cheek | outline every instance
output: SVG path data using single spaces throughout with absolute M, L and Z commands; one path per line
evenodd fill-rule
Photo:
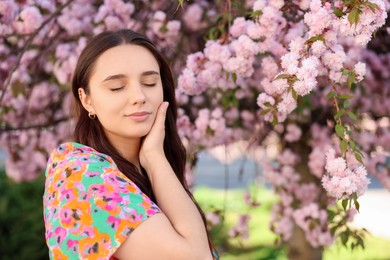
M 126 98 L 124 98 L 124 95 L 117 95 L 113 96 L 113 95 L 106 94 L 98 97 L 94 100 L 94 106 L 98 114 L 109 114 L 114 112 L 116 113 L 121 110 L 126 103 Z

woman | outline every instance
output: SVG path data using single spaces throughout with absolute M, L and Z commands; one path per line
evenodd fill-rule
M 47 244 L 52 259 L 219 259 L 211 244 L 206 230 L 204 215 L 190 193 L 184 179 L 185 151 L 176 129 L 176 108 L 174 82 L 169 66 L 151 42 L 143 36 L 130 30 L 122 30 L 117 32 L 105 32 L 97 36 L 89 43 L 81 54 L 73 76 L 72 89 L 75 100 L 78 119 L 75 131 L 75 142 L 61 144 L 51 155 L 47 165 L 44 201 L 44 214 Z

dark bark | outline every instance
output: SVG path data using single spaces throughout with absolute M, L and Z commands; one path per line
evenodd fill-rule
M 291 239 L 287 242 L 288 248 L 288 259 L 291 260 L 321 260 L 323 251 L 320 247 L 318 248 L 313 248 L 308 242 L 302 229 L 295 225 Z

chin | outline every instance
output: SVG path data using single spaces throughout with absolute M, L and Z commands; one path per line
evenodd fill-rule
M 130 129 L 127 133 L 131 133 L 129 134 L 131 135 L 127 134 L 128 137 L 135 138 L 140 138 L 144 137 L 150 132 L 151 128 L 151 126 L 146 126 L 148 127 L 139 127 Z

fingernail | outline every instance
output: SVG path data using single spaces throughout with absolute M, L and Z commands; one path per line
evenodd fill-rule
M 169 102 L 165 101 L 164 104 L 165 108 L 167 108 L 169 106 Z

